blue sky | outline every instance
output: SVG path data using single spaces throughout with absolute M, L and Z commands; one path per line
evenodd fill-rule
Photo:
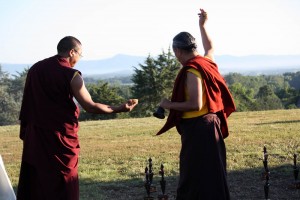
M 238 56 L 258 54 L 271 55 L 291 55 L 300 54 L 300 0 L 294 0 L 186 0 L 182 1 L 174 0 L 71 0 L 0 0 L 0 63 L 31 63 L 56 54 L 56 45 L 61 38 L 67 35 L 76 36 L 83 44 L 83 60 L 91 60 L 107 58 L 119 54 L 145 56 L 150 55 L 154 56 L 169 48 L 174 36 L 181 31 L 187 31 L 196 37 L 201 48 L 201 42 L 198 27 L 198 18 L 197 14 L 200 7 L 207 10 L 209 17 L 207 28 L 214 42 L 216 55 L 234 55 Z M 203 49 L 199 48 L 200 54 Z

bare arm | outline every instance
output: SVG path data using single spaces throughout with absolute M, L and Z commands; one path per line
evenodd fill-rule
M 132 99 L 128 100 L 129 101 L 119 106 L 112 106 L 94 102 L 91 97 L 85 86 L 84 82 L 81 76 L 82 75 L 77 74 L 73 79 L 71 82 L 71 88 L 74 96 L 83 109 L 90 113 L 104 114 L 113 113 L 125 112 L 130 111 L 137 105 L 137 101 Z
M 199 26 L 202 39 L 202 42 L 204 50 L 204 56 L 205 56 L 209 58 L 214 61 L 214 55 L 213 57 L 214 51 L 213 44 L 211 39 L 208 34 L 206 29 L 205 26 L 207 19 L 207 13 L 202 9 L 200 9 L 199 18 Z
M 188 100 L 184 102 L 172 102 L 164 98 L 160 104 L 160 106 L 166 109 L 171 109 L 179 111 L 187 112 L 188 111 L 198 111 L 201 109 L 202 105 L 202 84 L 201 79 L 194 74 L 188 71 L 187 76 L 187 81 L 186 83 L 187 87 L 187 91 L 189 95 L 189 100 Z

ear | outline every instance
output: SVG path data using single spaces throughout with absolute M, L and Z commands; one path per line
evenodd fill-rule
M 75 53 L 74 50 L 75 49 L 71 49 L 69 52 L 69 57 L 73 57 Z

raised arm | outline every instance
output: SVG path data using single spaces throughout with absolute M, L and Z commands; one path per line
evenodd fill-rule
M 203 46 L 204 50 L 204 56 L 209 58 L 214 61 L 214 50 L 213 45 L 211 39 L 208 34 L 206 30 L 205 23 L 206 25 L 207 19 L 207 12 L 202 9 L 200 9 L 200 13 L 198 13 L 199 17 L 199 25 L 202 41 Z

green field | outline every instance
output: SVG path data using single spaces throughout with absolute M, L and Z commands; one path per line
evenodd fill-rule
M 153 158 L 154 182 L 160 190 L 158 183 L 160 178 L 158 173 L 161 162 L 165 167 L 165 176 L 167 183 L 167 192 L 172 198 L 176 191 L 176 186 L 178 178 L 178 168 L 180 145 L 180 137 L 174 129 L 160 136 L 155 136 L 156 131 L 166 122 L 152 117 L 150 118 L 139 118 L 99 121 L 81 122 L 79 134 L 81 147 L 79 166 L 80 186 L 80 199 L 85 200 L 118 200 L 141 200 L 146 194 L 143 184 L 144 172 L 149 157 Z M 293 178 L 293 153 L 298 154 L 298 163 L 300 167 L 300 109 L 286 110 L 233 113 L 229 120 L 230 135 L 225 141 L 227 146 L 228 178 L 232 199 L 264 199 L 262 172 L 264 171 L 262 160 L 263 156 L 263 148 L 265 144 L 269 155 L 270 179 L 270 199 L 300 199 L 300 189 L 292 189 Z M 15 189 L 17 185 L 22 147 L 22 143 L 18 136 L 19 126 L 1 126 L 0 131 L 0 153 L 4 161 L 8 174 Z

